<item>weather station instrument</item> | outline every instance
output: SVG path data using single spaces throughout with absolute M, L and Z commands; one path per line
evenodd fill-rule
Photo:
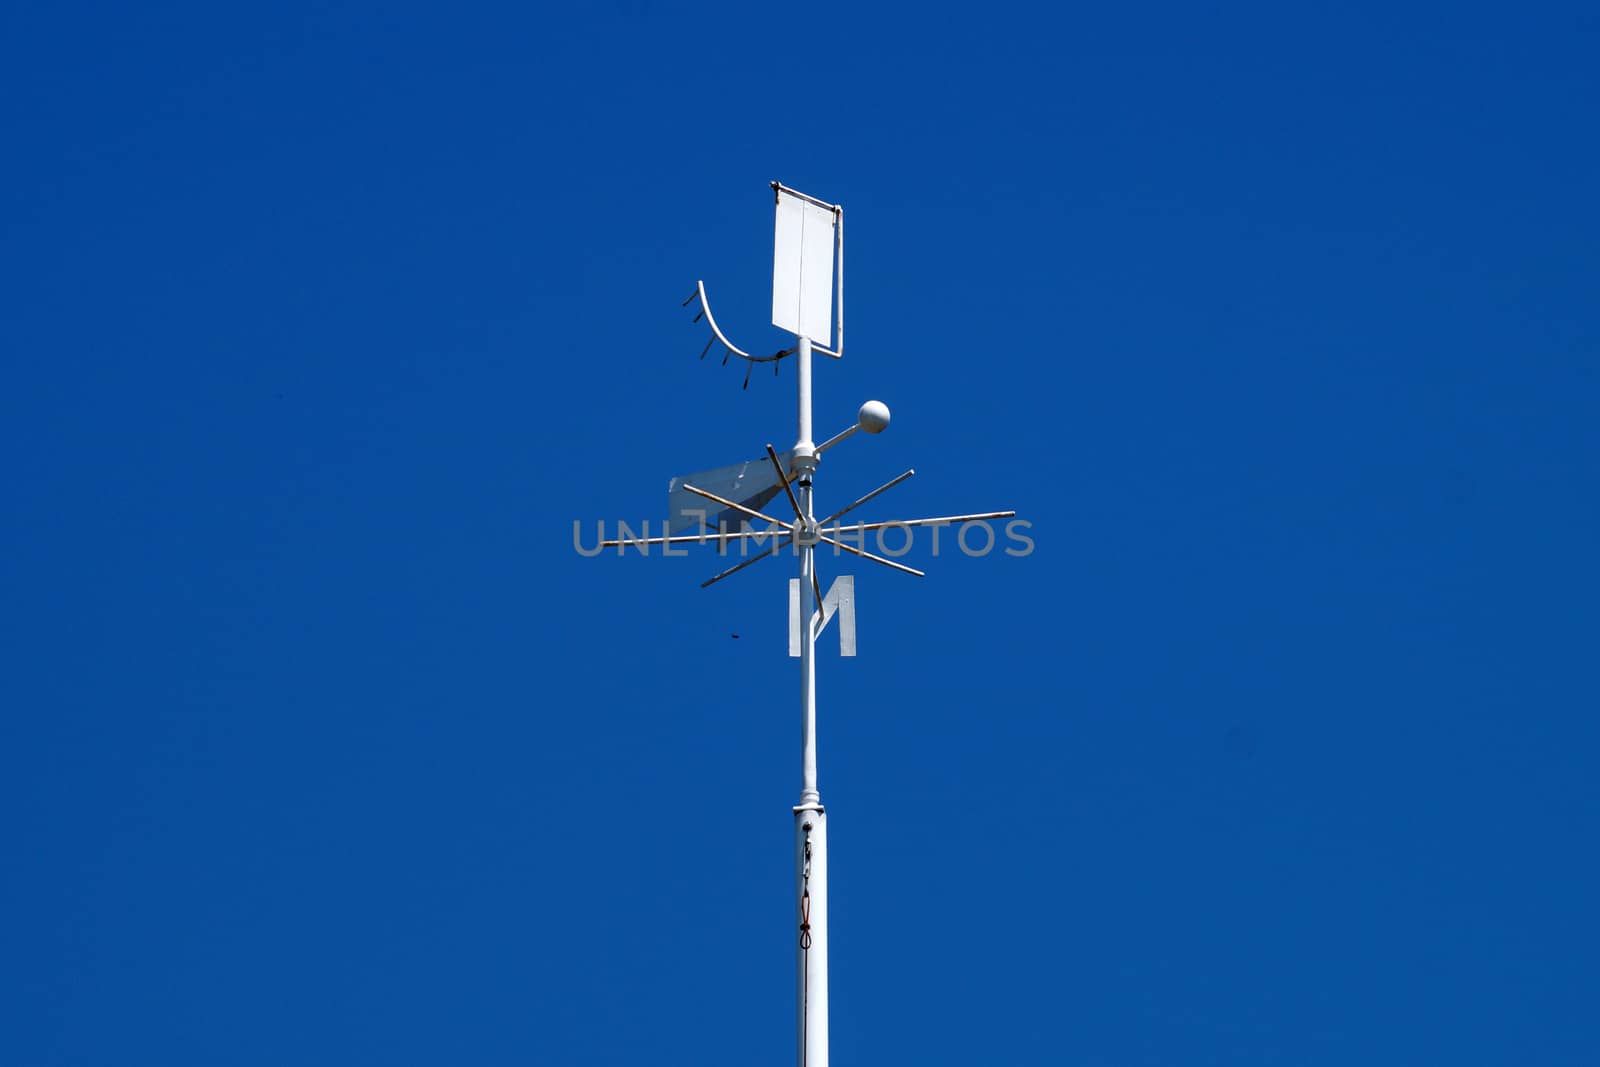
M 865 533 L 892 528 L 939 527 L 1012 518 L 1014 511 L 841 524 L 840 519 L 915 475 L 910 469 L 821 519 L 816 518 L 815 478 L 821 456 L 859 431 L 878 435 L 890 425 L 889 407 L 873 399 L 860 406 L 856 423 L 818 444 L 812 435 L 812 373 L 814 356 L 844 357 L 843 208 L 772 182 L 776 208 L 772 292 L 772 324 L 794 335 L 794 344 L 769 355 L 753 355 L 735 345 L 716 323 L 702 280 L 684 304 L 698 304 L 694 322 L 703 322 L 711 334 L 699 357 L 718 349 L 724 365 L 735 356 L 746 363 L 745 387 L 755 366 L 794 357 L 798 382 L 798 427 L 794 445 L 780 454 L 769 442 L 759 459 L 671 479 L 669 486 L 669 524 L 662 536 L 603 540 L 600 547 L 711 544 L 726 552 L 729 545 L 767 542 L 764 549 L 702 582 L 707 588 L 787 548 L 798 558 L 798 576 L 788 581 L 789 656 L 800 659 L 801 787 L 794 814 L 798 1061 L 800 1067 L 828 1067 L 828 901 L 827 816 L 817 782 L 815 648 L 826 627 L 837 619 L 841 655 L 856 655 L 854 577 L 838 575 L 824 593 L 817 569 L 817 549 L 822 545 L 921 579 L 925 572 L 865 550 Z M 784 518 L 773 517 L 765 510 L 782 496 Z

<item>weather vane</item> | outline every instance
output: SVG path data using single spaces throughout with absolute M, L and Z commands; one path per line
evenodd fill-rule
M 731 343 L 712 316 L 703 280 L 685 303 L 700 302 L 694 321 L 704 320 L 712 334 L 700 357 L 721 345 L 724 365 L 734 355 L 747 362 L 745 388 L 755 365 L 795 356 L 798 375 L 798 433 L 794 447 L 780 454 L 768 443 L 764 458 L 672 479 L 669 485 L 670 522 L 663 536 L 601 541 L 601 547 L 715 543 L 724 552 L 730 543 L 770 542 L 765 549 L 701 583 L 707 587 L 791 545 L 798 558 L 799 577 L 789 581 L 789 655 L 801 659 L 802 787 L 795 814 L 798 1050 L 799 1067 L 828 1067 L 828 940 L 826 815 L 817 786 L 815 652 L 820 633 L 837 616 L 842 656 L 855 656 L 854 577 L 838 575 L 825 596 L 816 570 L 816 548 L 823 544 L 919 578 L 924 572 L 864 550 L 865 532 L 897 527 L 938 526 L 1010 518 L 1014 511 L 841 525 L 837 520 L 914 475 L 911 469 L 820 520 L 815 517 L 814 479 L 822 454 L 859 430 L 876 435 L 889 426 L 890 410 L 878 400 L 862 404 L 855 424 L 817 445 L 812 432 L 812 354 L 843 358 L 843 209 L 773 182 L 776 203 L 772 323 L 796 336 L 794 345 L 767 356 L 754 356 Z M 781 494 L 794 518 L 778 519 L 761 510 Z M 749 528 L 751 519 L 767 524 L 763 531 Z M 855 533 L 858 545 L 842 539 Z

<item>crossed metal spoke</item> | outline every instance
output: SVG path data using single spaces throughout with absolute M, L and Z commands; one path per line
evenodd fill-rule
M 791 538 L 786 536 L 778 543 L 770 546 L 758 554 L 753 556 L 701 583 L 702 588 L 708 587 L 718 581 L 729 576 L 785 547 Z
M 902 474 L 843 508 L 835 512 L 822 521 L 820 525 L 825 527 L 841 516 L 867 502 L 913 476 L 916 472 L 913 468 Z
M 680 488 L 769 526 L 767 530 L 705 531 L 695 534 L 601 540 L 600 548 L 614 547 L 718 543 L 775 538 L 765 549 L 700 583 L 704 589 L 785 548 L 811 526 L 802 511 L 789 477 L 771 444 L 765 450 L 795 517 L 787 523 L 763 512 L 685 482 Z M 871 552 L 824 532 L 839 518 L 914 476 L 914 468 L 901 474 L 816 523 L 810 530 L 820 542 L 898 571 L 925 578 L 925 572 Z M 832 533 L 842 536 L 848 531 L 860 534 L 889 528 L 943 525 L 1015 517 L 1015 511 L 1006 511 L 831 526 Z M 810 577 L 818 602 L 823 598 L 815 566 Z
M 920 577 L 925 576 L 925 572 L 912 568 L 845 543 L 835 538 L 821 534 L 819 529 L 818 540 L 891 568 Z M 683 483 L 681 489 L 701 496 L 755 518 L 760 519 L 772 525 L 794 527 L 795 524 L 782 523 L 763 513 L 694 486 L 688 483 Z

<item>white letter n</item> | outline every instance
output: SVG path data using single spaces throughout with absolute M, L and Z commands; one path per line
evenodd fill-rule
M 824 598 L 819 612 L 813 614 L 814 634 L 818 637 L 837 613 L 839 620 L 840 656 L 854 657 L 856 653 L 856 623 L 854 611 L 854 591 L 853 576 L 846 575 L 835 578 Z M 801 657 L 802 624 L 801 589 L 799 578 L 790 579 L 789 602 L 789 657 Z

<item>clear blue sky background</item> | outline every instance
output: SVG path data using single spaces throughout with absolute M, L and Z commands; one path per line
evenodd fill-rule
M 792 1055 L 791 807 L 798 788 L 795 664 L 785 656 L 786 563 L 701 591 L 717 559 L 578 558 L 572 519 L 660 518 L 668 476 L 792 443 L 794 381 L 695 362 L 703 337 L 678 304 L 702 276 L 735 340 L 766 351 L 772 178 L 848 207 L 850 351 L 817 370 L 819 432 L 843 428 L 868 396 L 893 405 L 894 428 L 828 455 L 819 501 L 833 507 L 912 465 L 920 472 L 867 518 L 1014 506 L 1035 524 L 1032 558 L 911 555 L 927 579 L 827 562 L 858 577 L 861 657 L 820 662 L 822 767 L 833 842 L 833 1043 L 836 1064 L 1593 1064 L 1598 1062 L 1597 681 L 1597 81 L 1600 27 L 1590 6 L 1341 5 L 1336 9 L 674 7 L 634 1 L 589 9 L 10 5 L 0 17 L 0 333 L 4 524 L 0 524 L 0 1062 L 9 1065 L 786 1064 Z

